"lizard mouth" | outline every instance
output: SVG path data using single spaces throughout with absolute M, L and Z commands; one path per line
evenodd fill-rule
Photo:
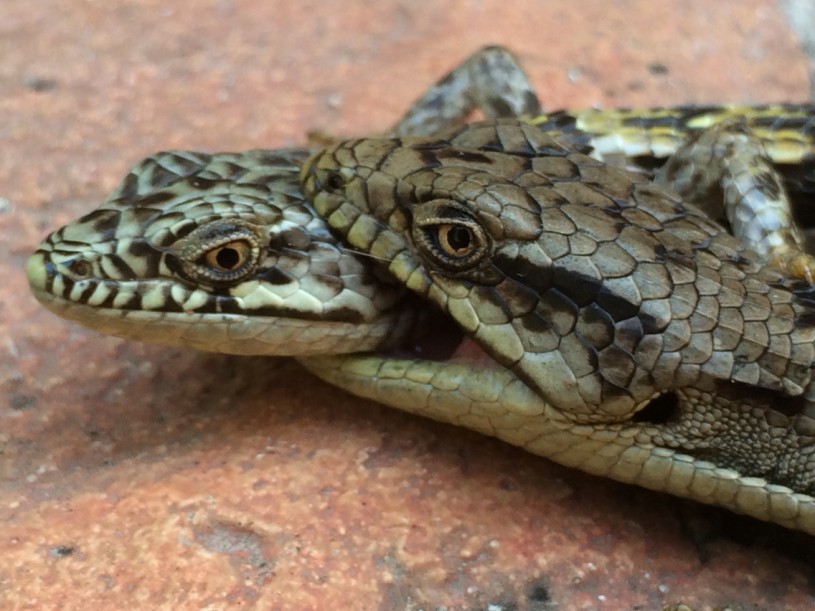
M 381 356 L 388 358 L 409 358 L 434 361 L 447 361 L 457 356 L 461 356 L 475 350 L 480 350 L 474 342 L 465 336 L 456 323 L 449 317 L 434 308 L 433 312 L 429 315 L 407 340 L 380 352 Z M 467 344 L 472 345 L 468 350 Z
M 436 363 L 445 363 L 456 362 L 470 365 L 477 369 L 497 366 L 495 360 L 475 341 L 466 335 L 455 320 L 432 304 L 425 304 L 426 308 L 419 324 L 411 334 L 395 343 L 387 345 L 376 351 L 377 356 L 385 360 L 401 360 L 424 361 Z

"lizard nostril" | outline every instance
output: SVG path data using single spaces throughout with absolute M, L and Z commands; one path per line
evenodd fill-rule
M 342 175 L 342 174 L 336 171 L 331 170 L 326 172 L 325 178 L 323 182 L 323 188 L 330 192 L 336 192 L 342 190 L 345 185 L 345 180 Z
M 78 258 L 69 262 L 66 266 L 69 271 L 74 275 L 79 278 L 83 278 L 89 276 L 91 272 L 91 265 L 86 261 L 80 258 Z

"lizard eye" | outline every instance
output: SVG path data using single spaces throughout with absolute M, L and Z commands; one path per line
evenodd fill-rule
M 414 222 L 412 230 L 413 239 L 421 255 L 440 268 L 453 272 L 467 270 L 479 264 L 491 251 L 492 242 L 489 236 L 473 215 L 463 206 L 457 202 L 445 200 L 436 200 L 420 204 L 414 208 Z
M 459 258 L 467 256 L 475 246 L 476 236 L 472 228 L 464 225 L 452 224 L 442 224 L 435 227 L 435 240 L 438 246 L 447 256 Z
M 207 284 L 220 286 L 232 284 L 247 277 L 257 269 L 261 260 L 264 243 L 261 229 L 247 223 L 231 221 L 216 221 L 199 227 L 184 238 L 173 248 L 181 264 L 181 271 L 192 280 Z
M 227 274 L 232 273 L 246 265 L 252 257 L 252 244 L 247 240 L 236 240 L 215 248 L 205 253 L 204 258 L 205 264 L 217 272 Z

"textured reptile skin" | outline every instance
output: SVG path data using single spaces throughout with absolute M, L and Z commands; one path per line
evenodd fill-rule
M 686 359 L 671 377 L 649 380 L 651 364 L 633 359 L 632 394 L 620 388 L 631 374 L 613 354 L 631 341 L 631 330 L 612 318 L 607 321 L 604 372 L 582 375 L 574 414 L 556 409 L 542 397 L 550 384 L 538 374 L 552 370 L 545 357 L 523 358 L 510 369 L 489 358 L 476 362 L 431 348 L 440 360 L 393 356 L 412 353 L 414 321 L 434 314 L 405 296 L 406 288 L 378 270 L 364 253 L 347 251 L 304 201 L 297 174 L 307 150 L 209 154 L 182 151 L 158 154 L 135 166 L 102 207 L 49 236 L 27 264 L 33 294 L 55 313 L 107 334 L 165 344 L 241 354 L 318 355 L 394 346 L 389 355 L 313 356 L 300 361 L 320 375 L 352 391 L 416 413 L 476 429 L 585 470 L 735 509 L 813 533 L 815 526 L 812 498 L 747 474 L 777 470 L 779 480 L 806 490 L 808 466 L 782 464 L 786 455 L 793 461 L 806 457 L 807 399 L 776 400 L 779 391 L 758 389 L 761 384 L 777 384 L 794 396 L 807 377 L 787 366 L 801 359 L 805 346 L 784 346 L 787 328 L 807 319 L 790 303 L 791 316 L 754 320 L 753 299 L 763 303 L 778 296 L 750 285 L 749 295 L 727 293 L 741 281 L 712 282 L 671 276 L 660 266 L 635 265 L 631 275 L 647 279 L 636 306 L 673 318 L 660 335 L 673 341 L 662 351 L 652 345 L 647 355 Z M 741 221 L 751 230 L 740 237 L 753 247 L 767 241 L 770 259 L 781 245 L 780 261 L 804 278 L 811 267 L 790 220 L 788 203 L 773 174 L 779 170 L 794 201 L 806 204 L 813 190 L 812 106 L 724 107 L 543 112 L 528 81 L 509 52 L 491 46 L 472 56 L 428 91 L 390 132 L 397 135 L 432 133 L 462 121 L 474 107 L 493 117 L 520 115 L 572 147 L 613 163 L 636 166 L 644 176 L 670 156 L 661 174 L 672 187 L 707 185 L 735 193 L 725 211 L 736 232 Z M 485 342 L 506 358 L 535 339 L 526 316 L 518 318 L 519 328 L 492 320 L 498 310 L 484 295 L 456 295 L 449 302 L 472 329 L 475 311 L 493 326 Z M 742 378 L 729 405 L 721 355 L 708 355 L 708 342 L 748 337 L 763 323 L 780 357 L 746 341 L 740 347 L 754 362 L 729 364 Z M 607 295 L 608 314 L 632 296 L 628 279 L 610 277 L 614 260 L 594 254 L 601 285 L 621 292 Z M 641 214 L 630 209 L 624 215 L 636 222 L 610 234 L 595 222 L 588 225 L 607 255 L 633 231 Z M 599 194 L 624 188 L 617 174 L 585 160 L 574 166 L 594 176 Z M 694 307 L 720 300 L 727 295 L 727 318 L 711 319 L 706 329 Z M 630 418 L 628 414 L 650 387 L 679 387 Z M 704 442 L 691 451 L 682 440 L 688 426 L 671 426 L 673 417 L 684 413 L 704 418 L 690 427 L 690 438 Z M 674 205 L 642 184 L 635 200 L 659 208 Z M 772 428 L 755 443 L 755 423 L 771 413 Z M 461 336 L 459 326 L 448 319 L 431 334 Z M 675 282 L 685 301 L 663 297 L 667 282 Z M 704 156 L 738 161 L 714 172 Z M 579 335 L 548 335 L 564 349 Z M 733 420 L 733 432 L 718 437 L 696 433 L 727 428 Z M 721 230 L 700 217 L 698 232 Z M 584 191 L 593 184 L 581 176 L 574 188 Z M 407 281 L 412 288 L 423 277 L 417 270 Z M 718 286 L 722 290 L 711 297 L 698 290 Z M 440 300 L 444 295 L 431 285 L 428 296 Z M 671 397 L 680 397 L 683 411 L 671 406 Z M 709 213 L 722 217 L 721 200 Z M 705 381 L 715 388 L 710 393 L 698 390 Z M 684 193 L 703 202 L 707 193 Z M 760 384 L 751 386 L 755 367 Z M 784 314 L 783 298 L 774 313 Z M 628 254 L 636 264 L 639 248 Z M 694 262 L 698 248 L 684 259 Z
M 491 357 L 493 364 L 456 362 L 460 375 L 484 379 L 484 370 L 493 370 L 505 386 L 492 391 L 496 398 L 510 388 L 518 405 L 480 400 L 477 407 L 448 399 L 455 382 L 447 379 L 438 397 L 427 390 L 433 366 L 379 363 L 384 370 L 419 368 L 426 373 L 416 385 L 425 399 L 412 403 L 369 392 L 381 400 L 445 420 L 474 427 L 566 464 L 720 505 L 815 533 L 815 410 L 812 367 L 815 360 L 815 306 L 810 287 L 765 264 L 706 215 L 656 185 L 564 148 L 541 130 L 514 120 L 474 124 L 430 139 L 352 139 L 316 156 L 304 169 L 304 188 L 318 212 L 352 247 L 370 254 L 407 287 L 436 303 Z M 357 368 L 375 366 L 373 361 L 323 361 L 321 374 L 360 393 L 364 381 Z
M 370 263 L 345 251 L 303 201 L 296 175 L 306 150 L 208 154 L 186 151 L 160 153 L 135 166 L 101 208 L 51 234 L 28 263 L 28 277 L 36 297 L 57 314 L 108 334 L 183 347 L 243 354 L 317 354 L 364 350 L 408 333 L 416 314 L 415 304 L 400 303 L 398 312 L 392 307 L 403 291 L 372 275 Z M 682 186 L 706 184 L 715 191 L 735 192 L 730 198 L 714 197 L 708 214 L 728 218 L 740 239 L 803 278 L 812 278 L 813 259 L 801 250 L 801 239 L 775 171 L 789 169 L 784 182 L 791 194 L 807 197 L 812 189 L 813 111 L 807 106 L 742 107 L 561 111 L 543 114 L 535 92 L 513 55 L 501 47 L 488 47 L 474 54 L 427 91 L 389 132 L 396 135 L 429 134 L 462 121 L 475 108 L 489 116 L 526 115 L 526 119 L 571 146 L 605 160 L 651 168 L 673 154 L 665 168 L 666 180 L 697 200 L 707 201 L 707 193 Z M 716 154 L 723 143 L 708 137 L 719 126 L 737 123 L 749 133 L 725 130 L 722 137 L 747 139 L 752 146 L 730 146 L 727 164 L 714 173 L 697 159 Z M 206 257 L 225 257 L 229 274 L 211 266 Z M 235 217 L 243 218 L 250 226 L 225 228 Z
M 379 282 L 370 270 L 370 260 L 348 253 L 303 200 L 298 179 L 299 166 L 309 153 L 304 149 L 211 154 L 183 151 L 160 153 L 134 166 L 102 206 L 48 236 L 28 262 L 29 282 L 36 297 L 54 313 L 106 334 L 169 345 L 236 354 L 327 354 L 376 348 L 403 335 L 413 323 L 415 312 L 402 298 L 404 289 Z

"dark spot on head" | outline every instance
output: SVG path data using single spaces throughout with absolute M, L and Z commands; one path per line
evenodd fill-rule
M 303 252 L 308 248 L 311 243 L 311 235 L 302 227 L 292 227 L 276 236 L 270 241 L 269 248 L 273 250 L 278 250 L 284 248 Z
M 131 172 L 125 178 L 122 182 L 118 190 L 118 199 L 126 201 L 130 201 L 137 195 L 139 188 L 139 178 L 135 173 Z
M 200 171 L 211 161 L 213 155 L 209 154 L 189 152 L 182 152 L 180 153 L 160 153 L 150 159 L 155 167 L 151 182 L 152 187 L 157 187 L 172 183 L 176 181 L 181 177 L 186 177 L 191 176 Z
M 258 275 L 258 278 L 265 282 L 267 282 L 272 285 L 285 285 L 293 282 L 294 278 L 276 266 L 268 268 Z
M 651 74 L 656 75 L 663 75 L 668 73 L 669 69 L 664 63 L 658 62 L 654 62 L 648 65 L 648 70 Z
M 111 254 L 106 257 L 109 265 L 116 269 L 116 280 L 134 280 L 137 278 L 137 274 L 133 270 L 119 255 Z
M 346 307 L 342 307 L 331 311 L 325 314 L 321 313 L 315 313 L 312 317 L 316 320 L 326 320 L 351 323 L 352 324 L 361 323 L 364 317 L 360 311 L 354 308 Z
M 582 310 L 581 314 L 581 318 L 584 323 L 590 326 L 593 331 L 592 340 L 592 344 L 596 350 L 601 350 L 610 345 L 614 342 L 615 331 L 614 322 L 605 310 L 604 310 L 595 303 L 590 305 Z
M 473 150 L 450 148 L 440 150 L 436 153 L 437 159 L 453 159 L 465 162 L 489 164 L 493 164 L 493 159 L 481 152 Z
M 435 151 L 449 148 L 451 145 L 450 141 L 443 139 L 438 139 L 434 140 L 423 140 L 411 145 L 411 149 L 415 151 L 427 151 L 425 150 Z M 457 133 L 459 133 L 468 129 L 468 128 L 465 124 Z
M 573 301 L 579 307 L 583 307 L 595 302 L 600 291 L 603 286 L 602 280 L 597 278 L 586 276 L 561 267 L 555 267 L 553 275 L 553 284 Z
M 609 291 L 605 286 L 601 286 L 597 297 L 596 302 L 603 309 L 617 322 L 638 316 L 640 308 L 639 304 L 633 303 L 624 298 Z
M 196 176 L 191 178 L 190 177 L 188 184 L 195 189 L 206 190 L 210 189 L 217 185 L 219 181 L 211 179 L 204 178 L 200 176 Z
M 102 233 L 111 232 L 115 232 L 118 228 L 120 224 L 121 213 L 119 211 L 106 208 L 101 208 L 91 212 L 80 218 L 77 222 L 83 224 L 89 224 L 95 232 Z
M 127 248 L 127 254 L 140 258 L 154 256 L 156 255 L 156 249 L 152 247 L 147 240 L 133 240 Z
M 176 228 L 171 232 L 164 233 L 165 237 L 162 241 L 161 245 L 166 246 L 175 242 L 187 236 L 200 227 L 196 222 L 186 222 L 186 223 Z
M 667 327 L 669 320 L 668 318 L 657 318 L 643 311 L 639 311 L 638 318 L 642 327 L 642 331 L 644 335 L 651 335 L 663 332 Z
M 437 153 L 440 150 L 450 146 L 446 141 L 437 141 L 429 143 L 423 143 L 413 147 L 413 150 L 419 154 L 423 168 L 424 169 L 431 169 L 441 166 Z
M 498 251 L 493 258 L 493 264 L 501 273 L 541 295 L 551 288 L 553 281 L 553 272 L 550 266 L 543 268 L 538 264 L 522 256 L 510 257 Z
M 161 254 L 149 243 L 143 239 L 133 240 L 129 245 L 127 253 L 132 256 L 140 259 L 145 266 L 144 277 L 154 277 L 158 275 L 158 270 L 161 259 Z
M 143 207 L 148 207 L 162 204 L 175 196 L 172 192 L 165 190 L 159 190 L 139 198 L 133 205 Z
M 553 333 L 554 331 L 552 323 L 549 321 L 537 311 L 533 311 L 521 317 L 520 322 L 524 329 L 526 331 L 530 334 Z

